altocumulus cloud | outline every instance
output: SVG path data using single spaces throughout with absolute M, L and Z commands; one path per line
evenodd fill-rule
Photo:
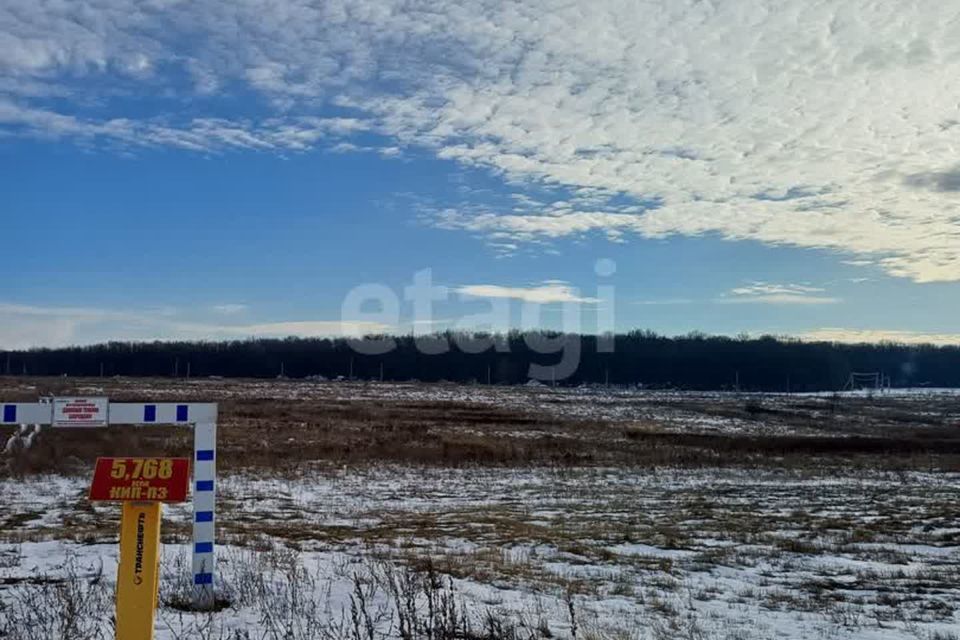
M 516 182 L 543 182 L 567 188 L 574 195 L 562 202 L 534 203 L 504 211 L 441 207 L 432 222 L 485 235 L 494 243 L 514 243 L 598 232 L 614 240 L 687 234 L 838 251 L 918 282 L 960 280 L 960 215 L 954 151 L 960 120 L 960 4 L 891 0 L 744 0 L 716 3 L 687 0 L 572 2 L 548 0 L 497 3 L 393 0 L 249 0 L 243 3 L 112 0 L 48 3 L 8 0 L 0 6 L 0 135 L 68 137 L 90 144 L 173 146 L 211 153 L 234 149 L 283 153 L 344 143 L 359 129 L 388 137 L 387 148 L 427 147 L 443 158 L 490 169 Z M 117 111 L 121 95 L 194 96 L 205 117 L 180 120 L 173 108 L 148 117 Z M 238 87 L 264 97 L 243 120 L 217 109 Z

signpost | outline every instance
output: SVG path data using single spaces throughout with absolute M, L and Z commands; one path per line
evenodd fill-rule
M 189 458 L 98 458 L 89 497 L 93 501 L 117 501 L 134 500 L 164 502 L 184 502 L 187 498 L 189 479 Z
M 154 640 L 155 614 L 158 600 L 159 578 L 161 502 L 124 502 L 122 508 L 120 543 L 120 561 L 118 566 L 116 592 L 116 640 Z
M 49 398 L 33 403 L 0 403 L 0 425 L 51 425 L 58 428 L 79 427 L 103 427 L 109 425 L 126 425 L 140 427 L 172 425 L 192 428 L 194 433 L 193 484 L 193 545 L 192 582 L 194 586 L 194 607 L 199 610 L 213 609 L 214 603 L 215 550 L 216 428 L 218 409 L 216 403 L 114 403 L 100 397 Z M 108 499 L 111 491 L 117 490 L 118 500 L 124 500 L 125 490 L 134 496 L 134 482 L 151 481 L 147 484 L 136 484 L 142 497 L 152 488 L 157 502 L 163 501 L 158 497 L 163 486 L 159 478 L 133 478 L 134 469 L 129 466 L 131 459 L 122 459 L 125 465 L 123 484 L 107 484 L 90 490 L 102 491 L 106 487 Z M 174 487 L 167 485 L 168 499 Z M 150 515 L 144 515 L 145 525 Z M 172 478 L 178 473 L 175 466 Z
M 69 428 L 84 427 L 105 427 L 108 423 L 108 414 L 109 400 L 105 398 L 55 398 L 53 402 L 53 413 L 52 426 Z
M 89 495 L 91 501 L 123 501 L 120 538 L 120 557 L 117 579 L 116 610 L 116 640 L 152 640 L 158 595 L 159 577 L 161 511 L 163 502 L 181 502 L 186 500 L 189 481 L 189 458 L 98 458 Z

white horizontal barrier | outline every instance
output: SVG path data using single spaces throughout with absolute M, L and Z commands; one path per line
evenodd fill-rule
M 214 604 L 214 576 L 215 560 L 214 545 L 216 478 L 216 427 L 218 407 L 216 403 L 110 403 L 101 398 L 73 398 L 69 399 L 50 399 L 36 403 L 0 403 L 0 425 L 51 425 L 55 428 L 95 428 L 105 425 L 167 426 L 172 425 L 188 426 L 194 429 L 193 484 L 193 576 L 195 605 L 201 609 L 210 609 Z M 76 411 L 88 410 L 96 414 L 91 421 L 90 414 L 72 413 L 61 408 L 74 401 Z M 106 410 L 106 420 L 99 414 L 100 408 Z M 72 417 L 76 417 L 76 425 L 68 424 Z M 98 420 L 103 424 L 90 424 Z

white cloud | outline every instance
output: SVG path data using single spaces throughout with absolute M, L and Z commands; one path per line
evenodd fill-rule
M 793 294 L 771 294 L 769 295 L 760 295 L 725 298 L 719 298 L 714 301 L 720 304 L 762 304 L 785 305 L 812 305 L 835 304 L 841 301 L 839 298 L 820 296 L 813 296 Z
M 865 343 L 892 342 L 912 344 L 960 345 L 960 334 L 923 332 L 900 330 L 865 329 L 829 328 L 823 328 L 802 333 L 796 337 L 808 341 L 823 341 L 849 343 Z
M 177 126 L 167 124 L 162 120 L 138 121 L 122 118 L 98 121 L 70 116 L 39 108 L 25 107 L 4 99 L 0 92 L 0 132 L 4 127 L 45 138 L 71 137 L 87 141 L 103 140 L 111 143 L 145 147 L 169 146 L 197 152 L 214 152 L 226 150 L 302 151 L 313 147 L 319 140 L 345 133 L 343 119 L 305 118 L 285 120 L 270 118 L 260 122 L 236 121 L 219 118 L 197 118 Z
M 0 349 L 19 349 L 89 344 L 111 341 L 194 340 L 242 339 L 256 337 L 319 337 L 350 336 L 391 331 L 393 327 L 379 323 L 359 321 L 319 320 L 274 322 L 247 324 L 230 324 L 188 321 L 170 313 L 168 309 L 153 309 L 137 311 L 71 307 L 46 307 L 0 303 Z
M 734 288 L 722 295 L 711 300 L 704 300 L 700 302 L 710 302 L 718 304 L 762 304 L 785 305 L 811 305 L 834 304 L 842 301 L 838 298 L 824 295 L 825 289 L 803 284 L 779 284 L 760 282 L 754 282 L 747 285 Z M 680 305 L 693 304 L 699 301 L 686 298 L 669 298 L 665 299 L 641 300 L 634 303 L 641 305 Z
M 133 145 L 170 145 L 194 150 L 251 149 L 280 152 L 310 148 L 344 132 L 304 121 L 320 112 L 351 112 L 360 125 L 392 140 L 380 153 L 414 144 L 432 149 L 441 157 L 499 172 L 515 184 L 546 182 L 581 194 L 562 207 L 522 205 L 519 211 L 455 209 L 438 215 L 436 224 L 478 232 L 501 244 L 599 232 L 612 240 L 712 234 L 723 238 L 842 252 L 859 264 L 873 263 L 889 273 L 922 282 L 960 280 L 960 171 L 954 159 L 960 120 L 960 5 L 931 3 L 764 0 L 712 3 L 689 0 L 567 2 L 559 0 L 490 3 L 406 2 L 399 0 L 252 0 L 240 3 L 114 0 L 49 3 L 9 0 L 0 6 L 0 133 L 68 137 Z M 184 92 L 183 77 L 191 78 L 204 118 L 184 122 L 173 115 L 144 121 L 111 111 L 111 94 L 158 98 Z M 232 99 L 231 86 L 258 92 L 272 117 L 224 120 L 212 98 Z M 55 111 L 50 95 L 66 95 L 76 110 Z M 612 194 L 657 205 L 652 208 L 607 199 Z
M 524 287 L 511 287 L 487 284 L 467 285 L 454 288 L 455 292 L 465 296 L 485 298 L 502 298 L 519 300 L 528 303 L 542 304 L 559 303 L 598 303 L 599 299 L 580 296 L 574 288 L 564 283 L 556 281 L 551 281 L 538 286 Z
M 771 295 L 785 294 L 796 295 L 803 295 L 813 293 L 822 293 L 824 289 L 807 285 L 799 284 L 774 284 L 762 282 L 754 282 L 750 284 L 730 290 L 731 295 L 740 296 Z
M 734 288 L 725 295 L 716 299 L 715 302 L 722 304 L 785 304 L 808 305 L 832 304 L 840 302 L 839 298 L 814 294 L 821 294 L 826 291 L 822 288 L 801 284 L 777 284 L 761 282 L 754 282 L 748 285 Z

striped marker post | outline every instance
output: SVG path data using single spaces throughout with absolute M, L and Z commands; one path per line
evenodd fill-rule
M 212 422 L 197 423 L 194 428 L 194 444 L 195 458 L 193 463 L 194 477 L 193 569 L 195 590 L 195 602 L 199 609 L 211 609 L 216 602 L 213 588 L 215 563 L 214 545 L 215 513 L 216 424 Z
M 149 426 L 172 425 L 192 427 L 194 431 L 193 488 L 193 562 L 194 606 L 201 610 L 211 609 L 215 604 L 215 548 L 216 430 L 218 407 L 216 403 L 109 403 L 107 424 L 114 425 Z M 54 421 L 54 403 L 48 399 L 38 403 L 0 403 L 0 425 L 36 424 L 51 425 Z

